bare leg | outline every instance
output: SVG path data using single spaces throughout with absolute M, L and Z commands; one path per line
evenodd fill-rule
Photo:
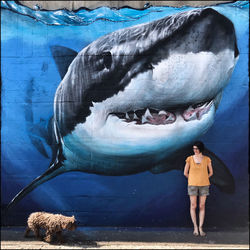
M 194 234 L 196 236 L 198 236 L 199 232 L 198 231 L 197 221 L 196 218 L 196 214 L 197 200 L 197 196 L 190 196 L 190 213 L 191 217 L 194 227 L 193 235 Z
M 30 231 L 31 231 L 29 227 L 27 227 L 25 232 L 24 237 L 27 237 Z
M 205 208 L 206 196 L 200 196 L 199 203 L 199 231 L 201 236 L 205 236 L 206 234 L 202 229 L 204 221 L 205 215 Z

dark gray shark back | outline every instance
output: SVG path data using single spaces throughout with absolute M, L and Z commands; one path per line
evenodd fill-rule
M 216 54 L 223 50 L 228 49 L 234 51 L 236 58 L 239 54 L 236 42 L 234 26 L 230 20 L 216 11 L 210 8 L 205 8 L 184 12 L 145 24 L 119 30 L 100 38 L 81 51 L 74 60 L 70 66 L 66 75 L 57 90 L 55 97 L 55 105 L 54 116 L 62 137 L 71 132 L 77 124 L 85 122 L 86 118 L 90 113 L 90 108 L 93 102 L 100 102 L 116 94 L 124 89 L 133 77 L 148 70 L 154 64 L 156 64 L 162 60 L 167 58 L 170 52 L 182 53 L 208 51 Z M 119 46 L 119 50 L 114 49 Z

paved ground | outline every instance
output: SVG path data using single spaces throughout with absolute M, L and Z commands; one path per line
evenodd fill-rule
M 189 229 L 175 229 L 153 228 L 86 228 L 82 227 L 73 232 L 64 232 L 63 234 L 65 243 L 61 244 L 55 243 L 51 244 L 41 241 L 36 240 L 32 234 L 29 238 L 24 238 L 23 236 L 25 229 L 24 227 L 1 227 L 1 249 L 249 249 L 249 229 L 239 229 L 231 231 L 207 230 L 207 237 L 194 237 Z

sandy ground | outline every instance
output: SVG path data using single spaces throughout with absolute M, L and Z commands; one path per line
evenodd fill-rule
M 73 232 L 63 232 L 64 243 L 60 244 L 56 242 L 49 244 L 43 241 L 37 241 L 32 233 L 27 239 L 23 236 L 25 229 L 24 227 L 1 227 L 1 249 L 249 249 L 249 233 L 248 229 L 240 229 L 232 231 L 207 231 L 207 237 L 194 237 L 189 229 L 167 229 L 123 228 L 79 228 Z

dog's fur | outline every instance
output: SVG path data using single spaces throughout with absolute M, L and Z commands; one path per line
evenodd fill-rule
M 47 242 L 51 242 L 54 234 L 56 234 L 57 238 L 61 243 L 62 241 L 62 231 L 63 229 L 67 229 L 72 231 L 76 229 L 76 221 L 74 216 L 70 217 L 61 215 L 62 214 L 55 214 L 43 212 L 34 212 L 36 213 L 31 213 L 29 217 L 28 218 L 27 223 L 28 225 L 26 229 L 25 236 L 26 238 L 31 230 L 34 231 L 36 238 L 37 238 L 41 239 L 39 230 L 42 228 L 46 230 L 46 235 L 44 239 Z

